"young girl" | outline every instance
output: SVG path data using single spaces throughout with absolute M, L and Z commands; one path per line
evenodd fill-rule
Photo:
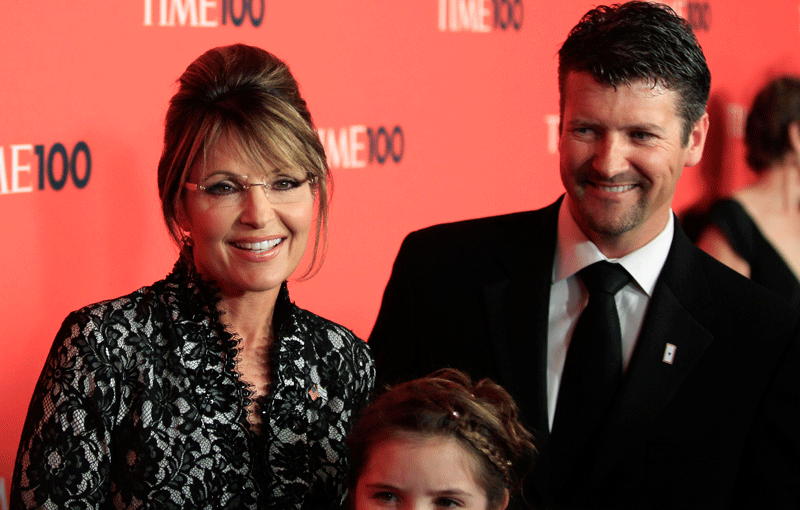
M 468 376 L 456 370 L 444 369 L 429 376 L 399 385 L 382 394 L 366 409 L 347 440 L 351 457 L 350 476 L 350 498 L 354 510 L 381 508 L 458 508 L 488 510 L 504 510 L 508 505 L 510 496 L 521 489 L 522 480 L 532 465 L 536 453 L 531 434 L 518 422 L 516 405 L 504 389 L 486 378 L 474 385 Z

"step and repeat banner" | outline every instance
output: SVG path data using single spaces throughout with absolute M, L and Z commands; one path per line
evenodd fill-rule
M 177 257 L 161 219 L 155 182 L 165 111 L 176 80 L 190 62 L 210 47 L 240 42 L 264 47 L 286 61 L 299 81 L 325 146 L 334 177 L 329 253 L 323 269 L 309 281 L 291 283 L 292 297 L 299 305 L 353 329 L 362 339 L 369 335 L 397 249 L 407 232 L 436 223 L 535 208 L 548 204 L 561 193 L 557 151 L 558 101 L 556 70 L 558 48 L 571 27 L 597 2 L 580 0 L 330 0 L 322 2 L 285 0 L 92 0 L 3 3 L 0 21 L 0 220 L 2 226 L 0 324 L 0 510 L 5 509 L 16 449 L 31 393 L 57 329 L 68 312 L 99 300 L 121 296 L 167 275 Z M 711 131 L 703 163 L 684 172 L 674 205 L 677 212 L 692 210 L 752 179 L 744 163 L 741 138 L 748 105 L 757 89 L 775 74 L 800 73 L 800 0 L 705 0 L 667 2 L 692 24 L 705 51 L 712 72 Z

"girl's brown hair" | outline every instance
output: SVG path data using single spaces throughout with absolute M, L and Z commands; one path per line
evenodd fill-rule
M 476 474 L 478 482 L 485 492 L 491 509 L 498 508 L 505 498 L 506 490 L 510 493 L 520 492 L 523 480 L 533 464 L 536 454 L 532 434 L 519 422 L 517 406 L 510 395 L 499 385 L 488 379 L 473 383 L 467 374 L 454 369 L 443 369 L 428 376 L 398 385 L 385 392 L 366 408 L 347 440 L 351 458 L 349 482 L 351 497 L 376 445 L 399 434 L 411 434 L 451 437 L 456 439 L 479 460 L 480 469 Z

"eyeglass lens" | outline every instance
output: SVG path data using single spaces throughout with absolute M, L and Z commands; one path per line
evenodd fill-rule
M 309 181 L 308 177 L 297 177 L 282 175 L 271 176 L 264 182 L 248 182 L 248 176 L 233 176 L 227 175 L 211 177 L 199 186 L 206 194 L 212 197 L 222 205 L 234 205 L 239 203 L 243 200 L 251 187 L 262 187 L 270 203 L 276 204 L 297 202 L 303 199 L 307 193 L 305 184 Z

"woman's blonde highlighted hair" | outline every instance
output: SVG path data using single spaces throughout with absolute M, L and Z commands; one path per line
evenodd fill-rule
M 298 84 L 285 63 L 267 51 L 243 43 L 211 49 L 192 62 L 178 80 L 179 88 L 171 100 L 166 116 L 163 150 L 158 167 L 158 185 L 163 217 L 171 237 L 185 255 L 187 247 L 178 219 L 184 187 L 195 165 L 204 163 L 217 142 L 223 138 L 237 146 L 245 159 L 256 167 L 265 168 L 269 165 L 302 169 L 309 178 L 316 201 L 317 213 L 312 260 L 302 277 L 312 276 L 323 262 L 326 249 L 329 195 L 332 183 L 325 153 L 306 103 L 300 93 Z

